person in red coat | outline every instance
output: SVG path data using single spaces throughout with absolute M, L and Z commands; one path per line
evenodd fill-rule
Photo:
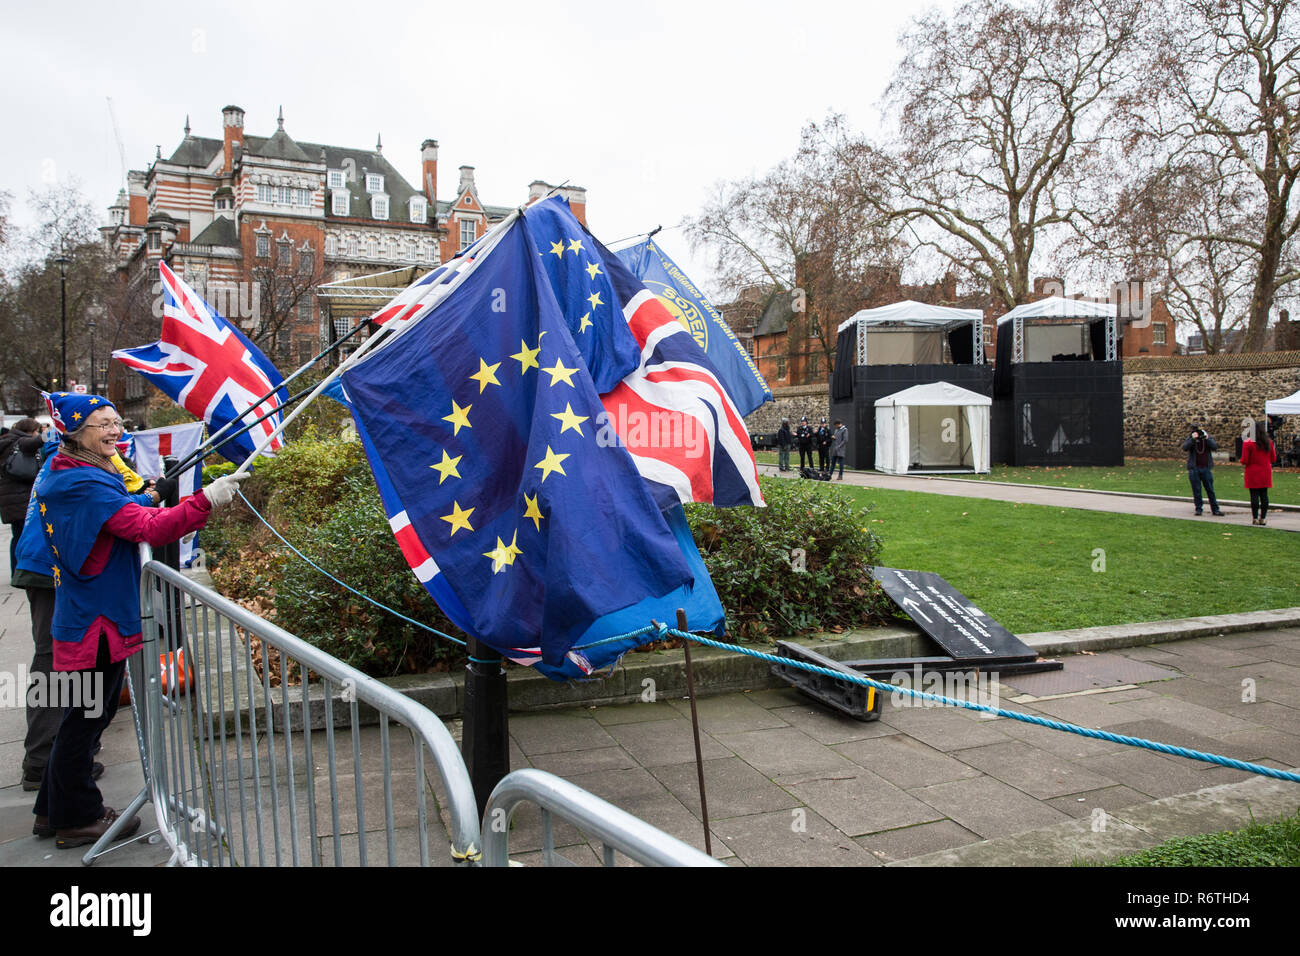
M 1266 422 L 1255 422 L 1254 438 L 1243 441 L 1241 460 L 1243 467 L 1244 484 L 1250 495 L 1253 524 L 1262 526 L 1266 524 L 1268 505 L 1268 489 L 1272 487 L 1272 465 L 1276 455 L 1275 446 L 1268 436 Z

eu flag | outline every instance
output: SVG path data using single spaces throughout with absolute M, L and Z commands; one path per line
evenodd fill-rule
M 697 588 L 694 547 L 657 507 L 625 449 L 600 439 L 594 423 L 603 406 L 522 222 L 516 222 L 434 309 L 343 374 L 343 385 L 399 545 L 417 575 L 457 625 L 513 659 L 534 663 L 551 677 L 576 677 L 617 658 L 628 647 L 602 648 L 595 659 L 576 648 L 671 615 L 673 606 L 704 605 L 703 626 L 719 627 L 723 612 L 706 574 Z

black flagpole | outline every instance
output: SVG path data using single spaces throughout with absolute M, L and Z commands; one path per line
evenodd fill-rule
M 291 396 L 282 404 L 264 413 L 238 431 L 226 436 L 219 441 L 215 441 L 215 436 L 211 436 L 193 452 L 167 472 L 166 477 L 171 478 L 181 473 L 192 465 L 195 461 L 214 453 L 231 441 L 246 433 L 268 418 L 282 411 L 312 392 L 315 386 L 311 386 Z

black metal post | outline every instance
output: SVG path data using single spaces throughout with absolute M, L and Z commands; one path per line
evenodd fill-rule
M 174 541 L 164 546 L 156 552 L 157 559 L 171 568 L 179 570 L 180 564 L 179 560 L 180 548 L 180 541 Z M 179 482 L 175 488 L 166 498 L 159 502 L 160 507 L 171 507 L 179 504 Z M 176 465 L 176 458 L 169 456 L 162 459 L 163 470 L 165 475 L 170 467 Z
M 471 637 L 466 648 L 470 659 L 466 669 L 463 715 L 462 752 L 475 794 L 479 814 L 481 819 L 492 790 L 509 771 L 508 734 L 508 709 L 506 679 L 501 657 L 498 653 Z
M 96 379 L 95 358 L 95 340 L 96 322 L 93 316 L 89 320 L 90 372 L 89 392 L 92 394 L 98 394 Z

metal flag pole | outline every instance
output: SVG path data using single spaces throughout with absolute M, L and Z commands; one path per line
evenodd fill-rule
M 471 275 L 477 266 L 498 243 L 522 212 L 522 208 L 515 210 L 483 237 L 484 247 L 468 265 L 458 271 L 449 271 L 447 275 L 452 277 L 444 283 L 434 283 L 444 290 L 442 295 L 428 304 L 424 310 L 404 321 L 401 327 L 393 330 L 389 336 L 372 336 L 319 383 L 300 405 L 281 421 L 246 460 L 234 471 L 236 475 L 247 473 L 253 461 L 262 454 L 299 414 L 313 402 L 332 382 L 361 361 L 381 340 L 388 347 L 428 314 L 440 302 Z
M 263 413 L 238 431 L 227 436 L 216 442 L 210 437 L 183 460 L 176 464 L 166 473 L 165 477 L 172 478 L 183 472 L 198 460 L 218 451 L 227 444 L 245 434 L 262 422 L 280 412 L 310 393 L 312 389 L 310 387 L 291 396 L 283 403 Z M 249 414 L 246 410 L 241 416 Z
M 462 753 L 475 795 L 480 819 L 484 814 L 490 794 L 509 771 L 507 682 L 501 655 L 473 637 L 469 637 L 462 714 Z
M 705 786 L 699 723 L 696 707 L 696 697 L 691 654 L 691 642 L 687 639 L 684 643 L 685 659 L 685 667 L 693 730 L 699 791 L 706 853 L 712 856 L 710 827 Z M 686 634 L 689 630 L 686 614 L 683 609 L 677 609 L 676 613 L 678 630 Z

